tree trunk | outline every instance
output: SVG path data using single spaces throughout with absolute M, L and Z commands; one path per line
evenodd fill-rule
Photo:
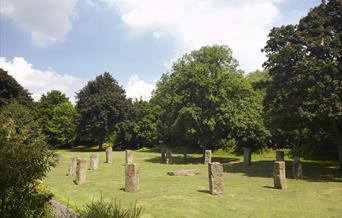
M 99 150 L 103 150 L 103 143 L 99 143 L 99 147 L 98 145 L 99 149 Z

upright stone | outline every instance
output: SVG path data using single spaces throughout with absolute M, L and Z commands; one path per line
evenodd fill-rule
M 204 164 L 211 163 L 212 151 L 210 150 L 205 150 L 204 155 Z
M 112 147 L 107 147 L 106 150 L 106 163 L 112 163 Z
M 133 163 L 133 151 L 131 150 L 126 150 L 125 153 L 125 162 L 126 164 Z
M 76 175 L 75 182 L 77 185 L 81 185 L 81 184 L 85 183 L 86 179 L 87 165 L 87 161 L 83 159 L 77 158 Z
M 279 189 L 285 189 L 287 188 L 286 181 L 286 177 L 285 162 L 283 161 L 275 161 L 274 164 L 273 174 L 274 184 L 274 188 Z
M 166 153 L 165 157 L 166 155 L 165 162 L 167 164 L 171 164 L 172 162 L 172 153 L 170 149 L 166 149 Z
M 276 154 L 276 161 L 284 161 L 284 151 L 278 151 L 277 149 Z
M 161 157 L 163 164 L 166 160 L 166 147 L 164 146 L 162 147 L 161 148 Z
M 294 180 L 295 179 L 303 179 L 303 171 L 302 164 L 300 160 L 299 156 L 295 156 L 293 159 L 292 168 L 292 172 Z
M 99 167 L 99 156 L 98 154 L 94 154 L 90 156 L 90 169 L 93 170 L 97 170 Z
M 58 153 L 54 153 L 53 156 L 53 167 L 56 167 L 61 164 L 62 158 L 62 154 Z
M 243 148 L 244 164 L 249 165 L 251 165 L 251 149 L 243 147 L 245 148 Z
M 77 157 L 71 157 L 70 159 L 69 157 L 69 162 L 67 176 L 74 176 L 76 172 L 77 162 Z
M 214 162 L 212 163 L 208 163 L 208 167 L 209 185 L 209 190 L 212 195 L 216 195 L 223 194 L 223 165 L 218 162 Z
M 140 181 L 139 174 L 139 169 L 137 164 L 133 163 L 127 163 L 125 167 L 125 191 L 128 192 L 135 192 L 139 190 L 139 179 Z

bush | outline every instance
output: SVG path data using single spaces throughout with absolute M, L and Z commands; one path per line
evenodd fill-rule
M 89 204 L 86 205 L 86 210 L 82 213 L 82 217 L 87 218 L 140 218 L 143 212 L 143 207 L 138 207 L 135 202 L 135 204 L 131 205 L 131 207 L 127 209 L 126 208 L 122 208 L 121 203 L 115 200 L 113 200 L 109 202 L 104 201 L 101 196 L 100 200 L 94 201 L 94 200 Z

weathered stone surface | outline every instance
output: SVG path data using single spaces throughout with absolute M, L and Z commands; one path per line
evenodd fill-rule
M 284 151 L 276 151 L 276 161 L 284 161 Z
M 71 157 L 70 159 L 69 157 L 69 162 L 67 176 L 74 176 L 76 172 L 77 162 L 77 157 Z
M 133 163 L 127 163 L 125 167 L 125 191 L 128 192 L 135 192 L 139 190 L 139 184 L 140 180 L 139 175 L 139 169 L 137 164 Z
M 204 164 L 211 163 L 212 153 L 212 151 L 210 150 L 205 150 L 204 155 Z
M 131 150 L 126 150 L 125 153 L 125 162 L 126 164 L 131 163 L 133 163 L 133 151 Z
M 166 155 L 165 162 L 167 164 L 171 164 L 172 162 L 172 153 L 170 149 L 166 149 L 166 153 L 165 157 Z
M 94 154 L 90 156 L 90 169 L 93 170 L 97 170 L 99 167 L 99 156 L 98 154 Z
M 81 184 L 85 183 L 86 179 L 87 165 L 87 161 L 83 159 L 78 158 L 77 160 L 76 173 L 75 182 L 77 185 L 81 185 Z
M 81 215 L 65 205 L 57 201 L 52 199 L 51 201 L 50 199 L 50 203 L 53 208 L 53 214 L 56 215 L 52 217 L 57 218 L 81 218 Z
M 279 189 L 285 189 L 287 188 L 286 181 L 286 175 L 285 162 L 283 161 L 275 161 L 274 164 L 273 174 L 274 182 L 274 188 Z
M 296 155 L 293 159 L 292 168 L 292 174 L 294 179 L 303 179 L 303 169 L 302 164 L 299 157 L 297 156 Z
M 106 163 L 112 163 L 112 147 L 107 147 L 106 150 Z
M 171 172 L 166 173 L 171 176 L 193 176 L 198 174 L 199 172 L 199 170 L 197 169 L 188 169 L 184 170 L 179 170 Z
M 58 153 L 54 153 L 53 156 L 53 167 L 56 167 L 61 164 L 62 160 L 62 154 Z
M 249 165 L 251 165 L 251 149 L 247 148 L 244 147 L 243 150 L 244 164 Z
M 218 162 L 214 162 L 212 163 L 208 163 L 208 168 L 209 186 L 209 190 L 212 195 L 216 195 L 223 194 L 223 184 L 224 186 L 223 177 L 223 165 Z

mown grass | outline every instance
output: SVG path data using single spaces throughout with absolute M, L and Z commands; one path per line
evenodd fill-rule
M 79 209 L 83 207 L 88 203 L 101 197 L 109 201 L 114 198 L 120 200 L 124 207 L 136 203 L 144 208 L 143 217 L 163 217 L 167 218 L 184 217 L 308 217 L 342 217 L 342 174 L 336 167 L 337 163 L 326 161 L 310 161 L 306 159 L 303 163 L 305 180 L 287 179 L 288 190 L 273 190 L 272 168 L 275 155 L 273 151 L 251 157 L 253 161 L 252 166 L 246 166 L 239 162 L 241 157 L 229 154 L 219 153 L 213 153 L 213 161 L 219 161 L 224 164 L 224 182 L 225 193 L 221 196 L 211 196 L 208 191 L 207 165 L 202 164 L 201 154 L 190 155 L 185 164 L 181 154 L 176 156 L 174 164 L 168 165 L 160 164 L 160 153 L 144 151 L 134 152 L 134 162 L 140 165 L 140 191 L 136 193 L 124 193 L 124 152 L 113 152 L 113 164 L 104 163 L 106 153 L 89 149 L 85 150 L 79 149 L 73 150 L 59 150 L 63 155 L 63 160 L 61 165 L 51 171 L 46 178 L 46 182 L 54 194 L 56 199 Z M 77 187 L 73 182 L 74 178 L 66 176 L 69 157 L 76 156 L 87 158 L 94 153 L 100 153 L 100 168 L 96 171 L 87 171 L 87 183 Z M 190 169 L 195 168 L 201 170 L 199 175 L 188 177 L 176 177 L 168 176 L 166 172 L 182 169 Z M 288 177 L 290 177 L 291 163 L 288 158 L 286 163 Z

